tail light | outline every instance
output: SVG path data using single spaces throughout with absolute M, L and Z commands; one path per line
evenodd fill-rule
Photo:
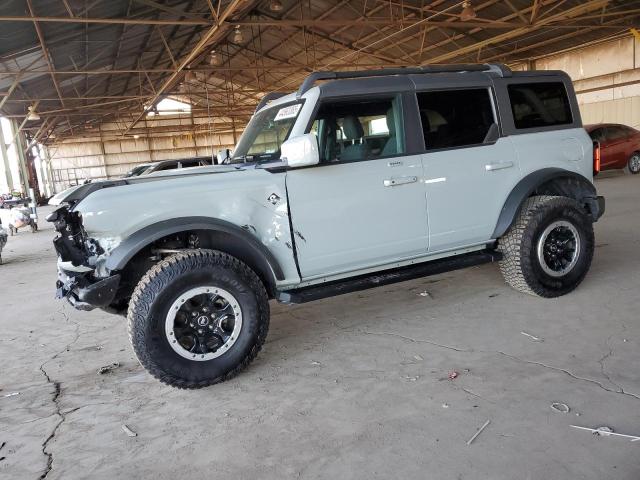
M 601 164 L 601 149 L 600 144 L 598 141 L 594 141 L 593 144 L 593 174 L 596 175 L 600 172 Z

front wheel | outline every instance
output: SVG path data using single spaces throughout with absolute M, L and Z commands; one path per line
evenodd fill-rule
M 535 196 L 526 200 L 515 222 L 507 233 L 500 239 L 498 248 L 503 254 L 500 268 L 506 282 L 515 289 L 525 293 L 543 297 L 558 297 L 573 290 L 581 283 L 589 269 L 592 260 L 594 248 L 594 233 L 591 219 L 580 205 L 573 199 L 557 196 Z
M 139 283 L 133 293 L 128 312 L 129 334 L 136 355 L 141 364 L 158 380 L 174 387 L 191 389 L 200 388 L 226 380 L 236 375 L 254 359 L 265 341 L 269 323 L 269 308 L 266 290 L 257 275 L 244 263 L 225 253 L 212 250 L 190 250 L 171 256 L 152 267 Z

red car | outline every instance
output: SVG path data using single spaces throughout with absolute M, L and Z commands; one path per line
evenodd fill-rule
M 623 169 L 628 173 L 636 174 L 640 173 L 640 131 L 628 126 L 619 124 L 596 124 L 584 126 L 586 130 L 594 141 L 600 142 L 600 153 L 601 157 L 600 166 L 600 170 Z

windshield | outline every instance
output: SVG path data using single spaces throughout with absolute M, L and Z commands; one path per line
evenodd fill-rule
M 246 128 L 234 152 L 230 163 L 257 162 L 276 160 L 280 158 L 280 149 L 282 144 L 288 137 L 296 120 L 302 106 L 302 102 L 295 102 L 266 109 L 253 116 Z

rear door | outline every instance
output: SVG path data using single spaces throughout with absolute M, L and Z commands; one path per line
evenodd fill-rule
M 520 178 L 518 163 L 510 140 L 500 136 L 491 87 L 485 86 L 442 90 L 421 90 L 417 94 L 426 152 L 422 157 L 424 167 L 430 234 L 430 251 L 435 252 L 480 243 L 490 239 L 506 197 Z
M 286 181 L 299 266 L 303 280 L 383 265 L 396 261 L 427 254 L 428 241 L 426 206 L 420 154 L 407 154 L 403 106 L 407 95 L 376 97 L 353 97 L 347 100 L 327 100 L 320 104 L 310 129 L 319 139 L 320 165 L 308 168 L 292 169 L 288 171 Z

